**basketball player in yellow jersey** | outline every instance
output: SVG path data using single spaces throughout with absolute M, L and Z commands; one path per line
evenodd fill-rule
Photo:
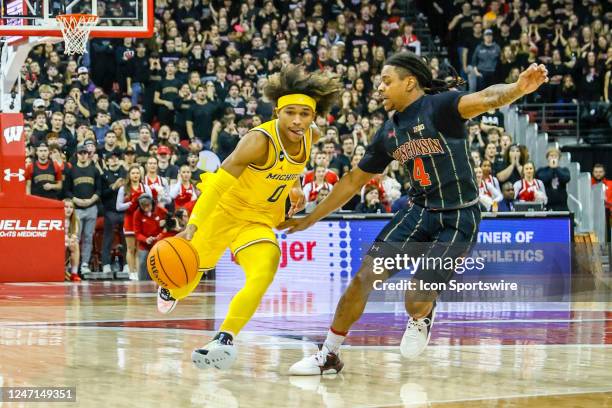
M 304 72 L 301 67 L 290 65 L 269 78 L 264 90 L 267 97 L 276 101 L 275 119 L 250 130 L 240 141 L 234 151 L 223 163 L 217 172 L 203 175 L 198 187 L 202 193 L 194 208 L 184 235 L 199 252 L 200 268 L 199 277 L 182 290 L 158 289 L 158 309 L 163 313 L 168 313 L 175 307 L 177 300 L 187 296 L 197 285 L 203 273 L 213 268 L 228 246 L 247 276 L 244 286 L 232 299 L 227 316 L 213 340 L 205 346 L 192 352 L 192 360 L 200 368 L 213 367 L 223 369 L 230 367 L 236 357 L 233 340 L 254 313 L 276 273 L 280 257 L 280 251 L 273 229 L 285 219 L 285 206 L 288 195 L 291 201 L 290 216 L 302 209 L 305 199 L 300 186 L 300 177 L 309 158 L 311 147 L 319 138 L 319 132 L 313 125 L 316 114 L 324 114 L 329 110 L 339 94 L 341 87 L 337 77 L 328 74 Z

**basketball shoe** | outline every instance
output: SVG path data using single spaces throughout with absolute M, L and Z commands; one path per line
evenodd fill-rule
M 213 339 L 212 341 L 202 348 L 194 350 L 191 355 L 193 363 L 199 368 L 204 369 L 211 367 L 222 370 L 229 369 L 237 357 L 237 353 L 233 343 L 233 338 L 231 334 L 224 332 L 219 332 Z
M 410 317 L 404 334 L 401 341 L 400 350 L 402 356 L 409 359 L 413 359 L 419 356 L 427 346 L 431 336 L 431 330 L 434 320 L 436 303 L 434 302 L 432 309 L 426 317 L 417 319 Z
M 325 345 L 319 345 L 319 351 L 315 354 L 304 358 L 290 367 L 289 372 L 290 375 L 313 375 L 336 374 L 342 370 L 344 365 L 340 359 L 338 354 L 329 351 Z
M 168 314 L 172 312 L 176 306 L 179 301 L 173 298 L 168 289 L 164 288 L 160 286 L 158 289 L 157 304 L 158 311 L 163 314 Z

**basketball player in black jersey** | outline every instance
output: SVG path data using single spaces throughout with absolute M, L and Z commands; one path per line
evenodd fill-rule
M 449 87 L 458 85 L 434 80 L 426 63 L 413 53 L 401 52 L 386 60 L 381 73 L 382 81 L 378 88 L 386 111 L 395 111 L 394 115 L 378 130 L 359 165 L 337 183 L 328 197 L 306 218 L 288 220 L 278 227 L 290 233 L 306 229 L 348 201 L 374 175 L 382 173 L 388 164 L 395 159 L 405 167 L 410 179 L 410 206 L 398 212 L 376 239 L 362 265 L 340 300 L 327 337 L 319 352 L 294 364 L 288 372 L 293 375 L 316 375 L 339 372 L 344 367 L 339 357 L 339 348 L 352 325 L 362 314 L 375 280 L 387 280 L 392 274 L 391 270 L 376 275 L 373 271 L 373 259 L 391 248 L 391 256 L 401 251 L 410 252 L 416 243 L 441 243 L 430 247 L 463 248 L 460 253 L 450 254 L 460 258 L 476 239 L 480 217 L 478 202 L 478 189 L 470 162 L 465 121 L 490 110 L 506 105 L 535 90 L 548 79 L 545 66 L 534 64 L 523 72 L 515 83 L 494 85 L 476 93 L 448 91 Z M 410 318 L 400 346 L 401 355 L 410 359 L 417 357 L 428 344 L 438 292 L 408 290 L 405 294 L 405 306 Z M 448 283 L 455 271 L 419 269 L 412 278 L 414 282 Z M 420 251 L 411 255 L 416 257 L 422 255 Z M 427 256 L 441 256 L 433 252 Z

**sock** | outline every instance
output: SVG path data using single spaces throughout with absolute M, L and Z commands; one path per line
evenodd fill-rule
M 71 274 L 75 275 L 78 274 L 78 266 L 72 266 L 71 269 Z
M 337 332 L 330 328 L 327 335 L 324 345 L 329 351 L 335 354 L 338 354 L 339 349 L 345 338 L 348 333 L 347 332 L 343 333 Z
M 222 332 L 224 331 L 217 333 L 213 340 L 219 340 L 219 343 L 227 345 L 233 345 L 233 342 L 234 334 L 230 332 Z

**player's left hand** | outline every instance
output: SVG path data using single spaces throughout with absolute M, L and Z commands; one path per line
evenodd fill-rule
M 290 234 L 301 231 L 306 229 L 312 225 L 312 223 L 308 216 L 308 217 L 287 219 L 276 227 L 276 229 L 281 231 L 286 230 L 285 233 Z
M 533 92 L 540 87 L 543 83 L 548 82 L 548 72 L 546 68 L 543 64 L 538 65 L 534 63 L 521 73 L 517 81 L 518 86 L 524 94 L 528 94 Z
M 305 205 L 305 196 L 301 188 L 293 187 L 289 193 L 289 197 L 291 206 L 288 212 L 288 217 L 291 217 L 304 209 Z

